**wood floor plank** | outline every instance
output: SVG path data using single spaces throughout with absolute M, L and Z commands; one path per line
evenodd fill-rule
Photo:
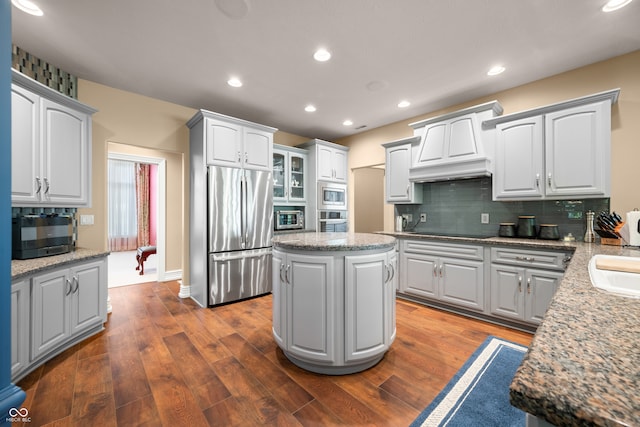
M 402 300 L 396 302 L 397 338 L 381 362 L 364 372 L 342 376 L 319 375 L 302 370 L 291 363 L 275 343 L 271 329 L 272 296 L 268 295 L 213 308 L 202 308 L 192 300 L 178 298 L 179 282 L 153 282 L 110 289 L 113 311 L 103 332 L 53 358 L 18 383 L 27 394 L 24 404 L 32 418 L 31 426 L 107 425 L 130 426 L 239 426 L 256 425 L 301 426 L 364 425 L 387 426 L 408 425 L 431 401 L 489 334 L 525 345 L 531 344 L 531 334 Z

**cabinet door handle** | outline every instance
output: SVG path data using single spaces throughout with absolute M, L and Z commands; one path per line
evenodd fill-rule
M 528 278 L 527 281 L 527 293 L 530 294 L 531 294 L 531 278 Z
M 245 160 L 244 159 L 245 163 L 248 163 L 248 154 L 246 151 L 244 154 Z
M 73 281 L 75 284 L 75 288 L 72 292 L 72 293 L 76 293 L 78 291 L 79 287 L 79 280 L 77 276 L 75 276 L 73 277 Z
M 239 150 L 237 153 L 237 162 L 241 162 L 241 153 Z
M 290 266 L 291 265 L 287 265 L 285 272 L 285 278 L 287 283 L 290 284 L 291 284 L 289 276 Z
M 406 191 L 406 195 L 408 196 L 409 194 L 410 184 L 407 184 Z
M 440 267 L 439 271 L 439 275 L 442 279 L 443 275 L 443 264 L 441 264 Z
M 50 184 L 48 178 L 45 177 L 44 180 L 45 186 L 45 190 L 44 194 L 47 195 L 48 195 L 50 188 Z
M 434 263 L 433 272 L 434 277 L 437 277 L 438 273 L 437 274 L 437 269 L 438 267 L 436 263 Z
M 395 275 L 395 268 L 393 263 L 392 263 L 390 264 L 389 264 L 391 268 L 391 276 L 390 281 L 394 279 Z
M 280 266 L 279 273 L 280 282 L 285 282 L 285 281 L 282 274 L 283 273 L 284 265 L 285 264 L 281 264 Z
M 41 181 L 39 177 L 37 177 L 35 178 L 37 186 L 36 194 L 39 194 L 42 188 L 42 186 Z
M 72 292 L 73 288 L 73 287 L 72 283 L 70 279 L 65 279 L 66 285 L 68 286 L 68 290 L 65 291 L 65 296 L 67 296 Z
M 549 173 L 548 176 L 548 186 L 551 187 L 552 185 L 552 173 Z
M 519 276 L 518 279 L 518 292 L 522 292 L 522 276 Z
M 539 188 L 540 187 L 539 183 L 540 185 L 540 174 L 536 174 L 536 188 Z
M 385 278 L 384 282 L 385 284 L 389 282 L 390 280 L 391 274 L 390 267 L 387 263 L 384 267 L 385 269 Z

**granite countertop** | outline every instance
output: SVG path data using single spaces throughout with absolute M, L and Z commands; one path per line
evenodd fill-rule
M 631 256 L 640 257 L 640 250 L 595 244 L 578 243 L 573 258 L 523 361 L 512 382 L 510 392 L 511 403 L 516 407 L 558 426 L 623 426 L 640 425 L 640 300 L 613 295 L 592 286 L 587 267 L 589 259 L 596 254 Z
M 640 426 L 640 300 L 613 295 L 592 286 L 588 271 L 588 261 L 597 254 L 640 257 L 640 248 L 609 246 L 591 243 L 493 237 L 479 238 L 437 236 L 411 233 L 387 233 L 400 238 L 422 239 L 542 249 L 567 250 L 574 251 L 571 261 L 541 324 L 538 328 L 528 351 L 511 384 L 510 397 L 512 405 L 558 426 Z
M 88 260 L 93 258 L 97 258 L 109 255 L 109 251 L 100 251 L 83 248 L 78 248 L 68 253 L 25 260 L 11 260 L 11 277 L 13 281 L 32 274 L 39 273 L 61 267 L 67 264 Z
M 393 248 L 397 239 L 393 237 L 379 234 L 361 233 L 329 232 L 303 232 L 275 236 L 272 240 L 273 246 L 276 248 L 299 250 L 322 251 L 357 251 L 378 249 Z

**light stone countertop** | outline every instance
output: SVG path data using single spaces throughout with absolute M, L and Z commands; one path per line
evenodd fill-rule
M 533 249 L 576 250 L 541 324 L 538 328 L 529 349 L 510 386 L 510 398 L 512 405 L 558 426 L 640 426 L 640 300 L 613 295 L 592 286 L 588 271 L 588 261 L 597 254 L 640 257 L 640 248 L 609 246 L 591 243 L 493 237 L 480 239 L 421 235 L 410 233 L 388 233 L 399 238 L 422 239 L 519 247 Z
M 11 260 L 11 277 L 13 281 L 29 275 L 43 272 L 61 267 L 65 265 L 88 260 L 95 258 L 103 257 L 109 255 L 109 251 L 100 251 L 82 248 L 77 248 L 69 253 L 24 260 Z
M 288 234 L 278 235 L 271 240 L 275 248 L 310 251 L 358 251 L 391 248 L 395 246 L 396 240 L 394 237 L 382 235 L 383 234 L 336 232 L 304 232 Z

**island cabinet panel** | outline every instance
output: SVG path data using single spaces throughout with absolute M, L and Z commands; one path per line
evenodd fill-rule
M 334 341 L 334 327 L 338 313 L 335 303 L 334 260 L 332 256 L 322 256 L 295 254 L 287 254 L 283 258 L 278 252 L 274 251 L 279 259 L 284 261 L 278 269 L 278 275 L 282 277 L 278 291 L 279 309 L 285 308 L 285 316 L 280 318 L 280 338 L 289 352 L 297 357 L 325 362 L 334 362 L 336 357 Z M 274 264 L 274 276 L 276 264 Z
M 393 238 L 366 233 L 294 233 L 275 237 L 272 256 L 273 300 L 273 335 L 276 342 L 290 361 L 300 367 L 313 372 L 331 375 L 340 375 L 358 372 L 373 366 L 381 360 L 396 336 L 395 312 L 397 257 Z
M 345 257 L 345 314 L 345 360 L 350 361 L 362 359 L 370 359 L 386 349 L 395 334 L 395 285 L 393 279 L 395 272 L 395 250 L 390 253 L 386 253 Z

